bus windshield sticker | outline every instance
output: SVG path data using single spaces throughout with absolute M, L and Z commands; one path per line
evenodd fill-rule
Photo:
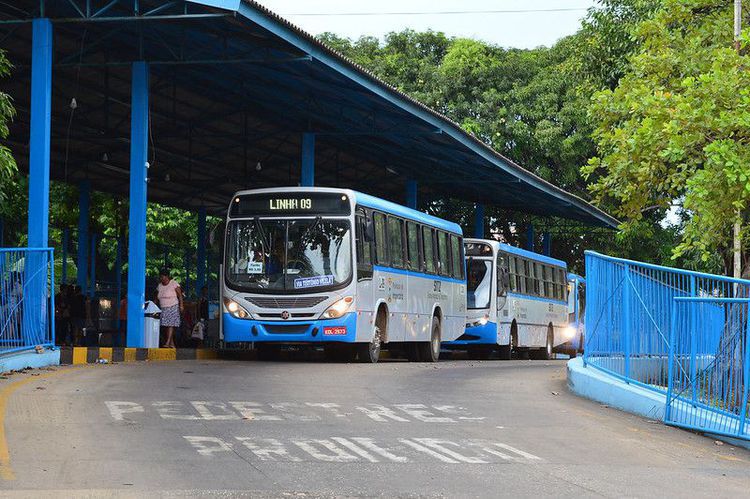
M 263 272 L 263 264 L 264 263 L 260 262 L 249 261 L 247 267 L 247 273 L 250 274 L 262 274 Z
M 294 280 L 294 289 L 302 289 L 312 287 L 326 286 L 334 284 L 334 275 L 324 275 L 322 276 L 299 278 Z

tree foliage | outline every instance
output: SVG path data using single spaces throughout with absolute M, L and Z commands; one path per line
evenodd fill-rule
M 642 228 L 644 220 L 660 218 L 673 206 L 682 209 L 683 221 L 680 244 L 674 250 L 673 257 L 694 255 L 709 264 L 717 253 L 727 249 L 731 240 L 731 228 L 738 210 L 746 210 L 750 199 L 750 85 L 749 59 L 745 51 L 738 53 L 733 46 L 732 3 L 716 0 L 667 0 L 654 17 L 638 25 L 637 36 L 641 49 L 632 57 L 629 69 L 616 88 L 596 93 L 590 114 L 596 123 L 594 135 L 599 151 L 583 170 L 591 180 L 590 189 L 598 201 L 611 204 L 626 221 L 624 228 L 632 233 Z M 743 44 L 748 42 L 746 31 Z
M 10 149 L 0 143 L 0 206 L 3 206 L 6 202 L 10 193 L 15 187 L 13 180 L 16 176 L 17 170 L 16 164 Z M 9 131 L 8 125 L 15 115 L 15 111 L 13 106 L 11 97 L 7 94 L 0 91 L 0 139 L 7 139 Z M 0 79 L 10 77 L 11 67 L 4 51 L 0 50 Z

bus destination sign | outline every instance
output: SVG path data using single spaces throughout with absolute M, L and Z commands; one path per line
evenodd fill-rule
M 267 216 L 318 215 L 349 215 L 351 211 L 349 197 L 341 193 L 301 192 L 289 192 L 291 193 L 251 194 L 238 196 L 233 200 L 230 212 L 230 217 Z

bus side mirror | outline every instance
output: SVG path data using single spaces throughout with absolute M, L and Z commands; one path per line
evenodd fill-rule
M 366 242 L 371 242 L 375 240 L 375 232 L 374 223 L 372 219 L 368 217 L 365 222 L 364 227 L 364 237 Z

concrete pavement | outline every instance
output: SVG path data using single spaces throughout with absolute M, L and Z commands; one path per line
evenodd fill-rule
M 197 496 L 218 494 L 226 496 L 484 496 L 629 496 L 706 497 L 745 496 L 750 488 L 750 452 L 614 410 L 569 394 L 565 385 L 565 367 L 563 361 L 445 361 L 435 364 L 384 362 L 374 365 L 307 362 L 254 362 L 205 360 L 86 366 L 15 375 L 1 384 L 0 404 L 5 403 L 5 434 L 9 456 L 1 472 L 0 490 L 22 496 Z

